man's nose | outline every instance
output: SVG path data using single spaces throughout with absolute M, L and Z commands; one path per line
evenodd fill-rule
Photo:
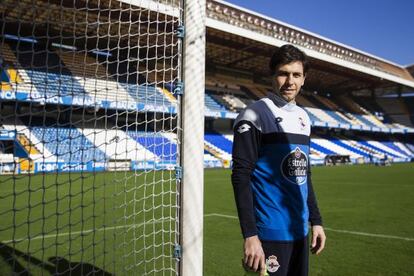
M 286 80 L 289 85 L 293 84 L 293 76 L 294 75 L 290 74 L 287 76 L 287 80 Z

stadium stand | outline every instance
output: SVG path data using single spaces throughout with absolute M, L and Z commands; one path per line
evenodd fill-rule
M 230 80 L 230 79 L 224 76 L 218 76 L 214 77 L 210 76 L 206 80 L 206 93 L 208 93 L 220 104 L 230 111 L 234 112 L 238 112 L 253 101 L 247 97 L 239 85 L 234 84 L 234 80 Z
M 206 108 L 207 108 L 213 111 L 229 111 L 226 107 L 218 102 L 210 95 L 212 93 L 207 91 L 206 90 L 205 97 L 205 104 Z
M 355 103 L 367 110 L 371 113 L 374 114 L 381 114 L 381 116 L 384 112 L 383 110 L 378 104 L 371 96 L 367 96 L 363 97 L 362 96 L 358 97 L 350 95 L 350 96 Z
M 266 96 L 267 95 L 266 88 L 261 87 L 257 85 L 253 84 L 244 83 L 241 87 L 241 90 L 246 92 L 249 93 L 254 96 L 255 99 L 259 99 Z
M 344 147 L 343 144 L 337 142 L 339 141 L 334 139 L 329 139 L 321 137 L 315 136 L 316 137 L 312 138 L 312 143 L 311 147 L 316 144 L 317 145 L 328 150 L 330 154 L 334 153 L 340 155 L 349 155 L 351 159 L 355 160 L 357 158 L 362 157 L 362 155 L 353 150 L 352 150 L 348 147 Z
M 358 148 L 359 147 L 352 146 L 346 143 L 342 140 L 336 137 L 326 137 L 326 139 L 339 146 L 353 153 L 352 156 L 355 156 L 355 158 L 362 157 L 368 157 L 369 155 L 370 154 Z
M 4 125 L 4 129 L 15 129 L 25 137 L 23 144 L 37 145 L 30 153 L 30 157 L 41 155 L 48 161 L 60 160 L 66 162 L 81 162 L 85 163 L 93 161 L 120 160 L 132 160 L 136 161 L 146 159 L 171 162 L 175 160 L 177 151 L 174 135 L 170 135 L 163 133 L 135 131 L 109 130 L 78 129 L 71 127 L 33 127 Z M 312 160 L 321 160 L 327 155 L 349 155 L 353 162 L 360 157 L 368 160 L 371 156 L 378 159 L 386 155 L 397 161 L 407 161 L 414 157 L 414 145 L 406 142 L 383 140 L 374 140 L 368 137 L 360 137 L 356 140 L 341 135 L 337 137 L 330 135 L 313 135 L 311 141 Z M 205 137 L 206 150 L 205 155 L 205 162 L 210 163 L 210 167 L 217 166 L 217 162 L 231 159 L 232 134 L 224 134 L 216 132 L 206 132 Z M 107 152 L 107 157 L 102 152 Z
M 315 100 L 316 100 L 323 105 L 322 108 L 328 115 L 335 119 L 338 123 L 345 124 L 353 124 L 354 122 L 348 117 L 343 114 L 344 110 L 339 106 L 328 98 L 327 97 L 323 97 L 317 94 L 313 93 L 314 94 L 311 94 Z
M 173 82 L 158 74 L 156 69 L 142 68 L 137 61 L 124 59 L 121 63 L 116 56 L 94 53 L 90 51 L 75 51 L 34 42 L 18 42 L 11 40 L 4 40 L 2 54 L 1 87 L 2 91 L 27 92 L 33 101 L 37 99 L 72 96 L 80 97 L 86 102 L 104 102 L 108 101 L 134 103 L 155 107 L 160 106 L 173 107 L 177 102 Z M 49 130 L 21 122 L 14 127 L 18 132 L 18 143 L 25 149 L 29 156 L 45 155 L 52 159 L 58 157 L 67 162 L 69 155 L 59 151 L 57 145 L 44 143 L 40 137 L 49 137 L 63 140 L 67 137 L 75 139 L 76 146 L 75 151 L 86 151 L 86 156 L 75 155 L 75 159 L 92 160 L 92 154 L 81 147 L 82 141 L 88 141 L 82 144 L 87 148 L 89 141 L 102 151 L 106 150 L 108 156 L 103 157 L 98 153 L 99 159 L 120 160 L 139 160 L 142 153 L 158 160 L 170 161 L 176 157 L 177 146 L 173 137 L 166 138 L 164 134 L 158 133 L 145 135 L 141 132 L 125 131 L 118 129 L 98 129 L 94 132 L 88 127 L 74 126 L 54 127 Z M 316 127 L 324 128 L 357 129 L 365 131 L 377 131 L 392 132 L 391 129 L 407 129 L 413 126 L 413 115 L 414 103 L 413 98 L 377 98 L 353 96 L 352 93 L 332 94 L 304 91 L 297 97 L 297 103 L 305 109 Z M 216 71 L 207 73 L 206 79 L 205 102 L 206 109 L 221 114 L 233 113 L 232 118 L 250 103 L 265 96 L 271 89 L 269 85 L 245 76 L 229 75 Z M 412 154 L 412 144 L 401 141 L 392 141 L 361 140 L 357 137 L 338 137 L 339 133 L 329 133 L 314 136 L 312 140 L 313 159 L 323 159 L 324 155 L 335 154 L 349 155 L 354 159 L 375 155 L 388 154 L 396 158 L 404 158 Z M 206 160 L 215 161 L 230 160 L 232 135 L 218 132 L 211 128 L 205 135 Z M 110 145 L 115 141 L 116 146 L 120 142 L 123 151 L 130 147 L 139 149 L 120 156 Z M 406 74 L 398 68 L 381 64 L 381 70 L 389 71 L 395 74 Z M 12 129 L 12 124 L 5 124 L 4 128 Z M 157 109 L 145 109 L 155 112 Z
M 217 168 L 215 167 L 222 168 L 223 166 L 223 162 L 218 158 L 217 158 L 208 152 L 206 151 L 204 151 L 204 167 L 207 168 Z
M 146 149 L 150 151 L 160 159 L 158 160 L 173 162 L 175 162 L 177 155 L 177 145 L 167 138 L 160 133 L 153 132 L 135 131 L 127 131 L 127 134 L 134 139 L 139 143 Z
M 153 104 L 157 105 L 170 104 L 170 101 L 164 97 L 165 96 L 161 93 L 159 91 L 155 86 L 143 85 L 120 83 L 120 84 L 124 89 L 128 91 L 129 95 L 132 96 L 137 103 Z
M 30 130 L 38 140 L 42 142 L 49 151 L 58 158 L 58 161 L 71 162 L 78 162 L 85 163 L 93 161 L 99 162 L 103 162 L 106 160 L 105 153 L 98 148 L 81 133 L 75 128 L 49 127 L 38 126 L 34 127 L 31 127 Z
M 238 97 L 234 95 L 227 94 L 222 97 L 224 101 L 228 103 L 234 111 L 239 111 L 245 108 L 246 106 L 246 104 Z
M 331 123 L 336 124 L 349 124 L 349 122 L 341 117 L 338 113 L 334 111 L 321 100 L 321 98 L 312 93 L 310 96 L 303 94 L 299 97 L 298 102 L 299 105 L 303 106 L 306 110 L 317 118 L 317 120 Z
M 223 95 L 213 94 L 215 93 L 211 90 L 209 90 L 209 96 L 213 98 L 219 105 L 224 106 L 226 110 L 228 110 L 232 112 L 235 112 L 236 110 L 233 106 L 226 101 L 224 99 Z
M 329 132 L 326 134 L 312 135 L 311 142 L 311 160 L 312 164 L 321 164 L 321 161 L 328 155 L 350 156 L 351 162 L 373 162 L 382 158 L 386 155 L 397 162 L 408 161 L 414 157 L 413 148 L 411 144 L 397 140 L 393 141 L 389 140 L 380 140 L 370 136 L 362 137 L 358 135 L 353 138 L 339 133 L 334 134 Z M 213 147 L 218 153 L 219 159 L 231 153 L 233 134 L 220 133 L 216 131 L 210 132 L 205 133 L 205 144 L 209 147 Z
M 175 104 L 175 100 L 170 97 L 166 96 L 166 91 L 152 85 L 128 83 L 117 80 L 126 80 L 124 76 L 119 73 L 119 68 L 114 65 L 108 66 L 102 63 L 98 63 L 90 56 L 86 54 L 63 51 L 54 52 L 50 50 L 45 50 L 38 46 L 33 47 L 33 55 L 39 55 L 39 60 L 47 60 L 48 64 L 36 63 L 32 63 L 32 44 L 21 43 L 17 44 L 12 42 L 5 44 L 3 53 L 6 62 L 18 69 L 16 76 L 21 76 L 21 82 L 19 85 L 19 91 L 29 92 L 30 99 L 39 101 L 55 97 L 76 96 L 83 98 L 85 102 L 98 101 L 110 101 L 148 104 L 157 105 L 168 105 Z M 2 70 L 3 79 L 6 80 L 7 76 L 13 74 L 5 74 L 6 70 Z M 106 67 L 116 71 L 111 73 L 106 71 Z M 86 65 L 79 68 L 78 64 Z M 16 82 L 8 80 L 11 84 Z M 48 68 L 47 72 L 44 68 Z
M 232 144 L 232 142 L 224 137 L 220 134 L 215 132 L 206 132 L 204 138 L 205 150 L 217 158 L 223 160 L 231 160 Z
M 103 101 L 107 100 L 116 101 L 126 101 L 133 102 L 134 100 L 122 86 L 111 77 L 107 71 L 105 66 L 97 61 L 98 57 L 94 58 L 85 53 L 63 51 L 59 51 L 59 55 L 65 66 L 69 68 L 72 73 L 75 74 L 75 78 L 84 88 L 89 95 L 94 99 Z M 77 65 L 84 64 L 81 68 Z
M 378 104 L 388 115 L 395 123 L 406 126 L 413 127 L 413 125 L 410 119 L 409 111 L 406 105 L 405 104 L 403 99 L 399 98 L 382 98 L 378 97 L 375 99 Z
M 204 137 L 206 142 L 211 144 L 223 151 L 227 153 L 227 154 L 231 154 L 232 150 L 232 142 L 228 139 L 227 139 L 222 135 L 218 133 L 214 133 L 208 132 L 207 134 L 206 132 Z
M 56 161 L 57 157 L 45 147 L 44 143 L 33 134 L 27 126 L 22 123 L 19 119 L 15 118 L 15 122 L 9 122 L 3 125 L 4 129 L 12 131 L 16 131 L 20 135 L 24 136 L 26 141 L 22 143 L 32 145 L 36 146 L 29 146 L 28 154 L 31 159 L 41 159 L 49 161 Z M 35 147 L 35 151 L 31 150 L 32 147 Z M 25 147 L 25 145 L 22 146 Z
M 414 154 L 414 144 L 412 143 L 404 143 L 403 145 L 410 151 L 411 151 L 412 154 Z
M 25 70 L 30 79 L 30 83 L 34 86 L 35 90 L 38 94 L 33 93 L 34 88 L 32 91 L 31 96 L 38 99 L 47 98 L 51 98 L 57 96 L 65 97 L 66 96 L 75 96 L 88 97 L 84 88 L 75 78 L 70 75 L 61 74 L 49 72 L 45 72 L 34 70 Z
M 412 96 L 408 97 L 403 97 L 403 99 L 409 111 L 411 111 L 409 115 L 410 116 L 410 120 L 412 125 L 414 124 L 414 97 Z
M 105 152 L 110 160 L 145 160 L 143 159 L 159 160 L 154 153 L 152 153 L 150 149 L 145 147 L 138 143 L 135 139 L 131 137 L 124 131 L 120 129 L 101 129 L 85 128 L 80 130 L 85 136 L 88 140 L 92 141 L 97 148 Z
M 108 79 L 108 73 L 105 67 L 102 64 L 101 65 L 97 56 L 94 58 L 86 52 L 73 51 L 65 50 L 61 48 L 57 48 L 56 51 L 65 66 L 75 75 L 82 77 L 101 79 L 105 80 Z M 84 66 L 79 66 L 80 63 Z

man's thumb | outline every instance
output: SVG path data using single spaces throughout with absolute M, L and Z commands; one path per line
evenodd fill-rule
M 317 235 L 314 233 L 313 232 L 312 239 L 312 247 L 315 247 L 317 243 Z

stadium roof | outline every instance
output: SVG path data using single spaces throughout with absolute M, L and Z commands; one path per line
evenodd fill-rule
M 312 66 L 307 77 L 306 89 L 329 92 L 374 91 L 381 93 L 413 91 L 414 79 L 407 69 L 399 65 L 356 49 L 282 22 L 226 2 L 218 1 L 207 1 L 207 44 L 206 55 L 208 72 L 239 72 L 258 81 L 263 80 L 268 76 L 267 66 L 269 57 L 275 48 L 287 43 L 295 44 L 306 52 L 311 59 Z M 101 1 L 97 0 L 83 1 L 61 0 L 41 0 L 34 2 L 30 0 L 20 0 L 18 7 L 13 0 L 4 0 L 0 9 L 3 14 L 2 21 L 6 23 L 6 33 L 32 37 L 39 41 L 51 42 L 97 50 L 116 50 L 117 54 L 144 55 L 148 59 L 159 59 L 163 51 L 158 51 L 156 45 L 161 45 L 165 41 L 170 44 L 175 43 L 175 38 L 164 34 L 173 33 L 177 26 L 179 11 L 179 0 L 162 0 L 158 2 L 143 0 Z M 148 51 L 125 51 L 129 47 L 146 47 L 148 40 L 153 42 Z M 160 27 L 155 21 L 162 16 L 169 20 Z M 159 29 L 163 30 L 163 35 L 156 35 Z M 35 25 L 28 23 L 35 19 Z M 151 12 L 152 9 L 161 13 Z M 137 24 L 123 24 L 132 22 Z
M 414 77 L 414 64 L 407 66 L 406 68 L 408 72 L 410 72 L 413 77 Z
M 225 67 L 233 67 L 238 70 L 243 70 L 262 75 L 267 73 L 268 58 L 275 47 L 288 43 L 294 44 L 305 51 L 311 57 L 313 69 L 309 72 L 307 80 L 307 88 L 332 92 L 358 91 L 363 90 L 389 91 L 393 90 L 401 92 L 414 89 L 414 79 L 404 67 L 326 38 L 243 8 L 234 5 L 226 2 L 217 0 L 208 2 L 207 7 L 207 62 L 218 64 Z

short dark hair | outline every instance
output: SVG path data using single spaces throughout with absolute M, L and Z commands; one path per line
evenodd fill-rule
M 276 69 L 278 66 L 287 64 L 293 62 L 298 61 L 302 62 L 303 66 L 304 74 L 306 74 L 309 68 L 309 62 L 306 54 L 302 51 L 296 47 L 290 44 L 286 44 L 274 51 L 269 63 L 269 67 L 271 74 L 274 74 Z

